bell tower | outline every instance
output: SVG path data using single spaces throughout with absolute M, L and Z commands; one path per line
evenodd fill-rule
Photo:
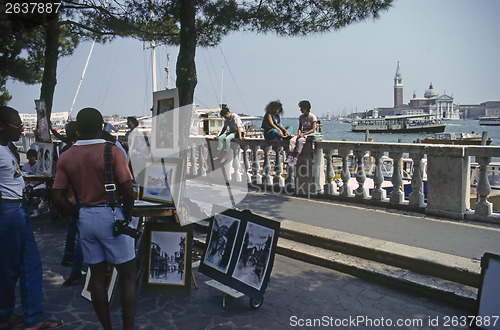
M 398 60 L 396 73 L 394 79 L 394 107 L 398 106 L 403 104 L 403 81 L 399 66 L 399 62 Z

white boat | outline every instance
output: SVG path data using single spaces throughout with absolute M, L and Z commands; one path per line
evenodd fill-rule
M 481 145 L 483 138 L 482 134 L 476 133 L 450 132 L 452 133 L 434 133 L 433 135 L 427 136 L 421 139 L 421 143 L 432 144 L 437 144 L 460 145 Z M 487 145 L 491 144 L 492 140 L 491 138 L 487 138 L 485 142 Z
M 432 119 L 433 115 L 426 114 L 424 115 L 389 116 L 378 118 L 372 118 L 358 119 L 354 120 L 351 126 L 351 131 L 356 132 L 364 132 L 368 130 L 371 133 L 403 133 L 426 132 L 436 132 L 434 133 L 444 132 L 446 124 L 436 119 Z
M 487 125 L 496 126 L 500 125 L 500 117 L 481 117 L 479 120 L 479 124 L 482 125 Z

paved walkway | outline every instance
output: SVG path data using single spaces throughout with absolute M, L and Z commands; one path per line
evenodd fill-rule
M 277 255 L 271 277 L 270 285 L 264 297 L 265 301 L 259 310 L 250 310 L 248 297 L 233 301 L 230 309 L 223 308 L 221 294 L 203 283 L 210 278 L 194 270 L 198 289 L 193 286 L 190 296 L 138 294 L 137 301 L 136 329 L 279 329 L 316 328 L 312 322 L 321 322 L 316 324 L 341 329 L 365 328 L 370 329 L 395 327 L 397 322 L 405 322 L 401 329 L 454 329 L 467 327 L 449 327 L 445 322 L 451 318 L 469 315 L 468 311 L 363 280 L 328 269 Z M 66 228 L 62 223 L 52 224 L 48 216 L 44 215 L 32 221 L 44 267 L 44 300 L 45 316 L 63 319 L 67 329 L 100 329 L 99 324 L 89 301 L 81 296 L 82 282 L 68 288 L 61 284 L 71 269 L 60 265 L 64 247 Z M 112 306 L 112 319 L 116 329 L 120 328 L 120 311 L 119 296 L 116 296 Z

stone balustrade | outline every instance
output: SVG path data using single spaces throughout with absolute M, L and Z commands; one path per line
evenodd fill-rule
M 295 167 L 284 164 L 288 147 L 288 141 L 267 142 L 260 139 L 246 139 L 241 141 L 235 140 L 228 160 L 225 166 L 230 181 L 241 182 L 245 179 L 249 185 L 277 193 L 293 194 L 298 196 L 333 199 L 358 202 L 392 208 L 412 210 L 432 215 L 456 219 L 467 219 L 500 223 L 500 214 L 494 212 L 492 204 L 488 199 L 492 191 L 488 179 L 488 166 L 494 157 L 500 157 L 500 147 L 484 146 L 458 146 L 399 143 L 352 142 L 340 141 L 319 141 L 307 143 Z M 200 167 L 207 171 L 208 157 L 205 146 L 198 141 L 188 161 L 188 174 L 198 175 Z M 477 188 L 477 202 L 473 211 L 470 204 L 471 190 L 470 168 L 471 159 L 478 164 L 480 173 Z M 211 141 L 211 150 L 216 151 L 216 141 Z
M 234 140 L 229 158 L 225 165 L 228 182 L 245 182 L 249 185 L 275 193 L 293 194 L 306 197 L 325 198 L 369 204 L 391 208 L 406 209 L 443 217 L 500 223 L 500 214 L 494 212 L 492 203 L 489 199 L 492 191 L 488 178 L 489 173 L 488 168 L 493 159 L 500 157 L 500 147 L 492 146 L 459 146 L 394 143 L 327 141 L 307 142 L 296 166 L 289 166 L 284 163 L 288 149 L 288 141 L 267 142 L 261 139 L 246 139 L 241 141 Z M 204 137 L 190 137 L 187 174 L 193 176 L 206 176 L 213 163 L 212 159 L 216 152 L 217 141 L 211 139 L 209 149 Z M 478 164 L 479 175 L 476 187 L 478 201 L 471 210 L 471 161 Z M 21 138 L 17 144 L 24 153 L 33 141 L 32 136 Z

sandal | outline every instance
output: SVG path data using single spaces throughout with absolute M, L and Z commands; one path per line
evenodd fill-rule
M 61 320 L 43 320 L 43 321 L 36 325 L 30 328 L 25 328 L 25 330 L 39 330 L 52 329 L 56 329 L 61 327 L 64 326 L 64 322 Z
M 2 323 L 0 323 L 0 330 L 6 330 L 23 327 L 24 323 L 24 321 L 23 316 L 19 315 L 13 315 L 13 317 L 9 321 Z

